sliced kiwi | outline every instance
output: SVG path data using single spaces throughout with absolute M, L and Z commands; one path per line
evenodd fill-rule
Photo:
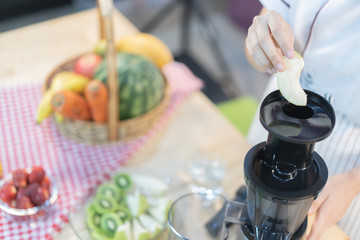
M 102 214 L 110 212 L 114 212 L 118 207 L 119 206 L 114 198 L 109 197 L 105 196 L 96 196 L 93 203 L 94 208 L 96 212 Z
M 100 229 L 100 225 L 101 213 L 100 215 L 97 211 L 96 213 L 95 207 L 91 204 L 87 209 L 87 225 L 90 230 L 98 230 Z
M 93 240 L 113 240 L 113 236 L 108 234 L 104 232 L 100 229 L 101 230 L 97 230 L 91 229 L 90 232 L 90 234 Z
M 123 222 L 120 218 L 116 213 L 106 213 L 102 215 L 100 221 L 100 226 L 103 231 L 108 234 L 112 236 L 114 235 L 117 229 Z
M 126 206 L 126 194 L 123 194 L 119 197 L 121 198 L 116 199 L 116 201 L 119 206 Z
M 105 183 L 101 185 L 96 192 L 96 195 L 99 196 L 103 196 L 110 197 L 116 199 L 117 199 L 121 198 L 123 194 L 122 193 L 120 189 L 113 183 Z
M 115 212 L 123 222 L 130 220 L 131 220 L 131 213 L 129 209 L 125 206 L 119 206 L 115 211 Z
M 125 192 L 129 190 L 132 186 L 133 184 L 130 175 L 125 173 L 118 173 L 113 179 L 115 183 L 116 186 Z

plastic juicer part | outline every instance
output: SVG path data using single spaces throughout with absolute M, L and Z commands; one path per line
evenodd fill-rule
M 289 103 L 278 90 L 270 93 L 263 101 L 260 107 L 260 122 L 268 132 L 268 137 L 266 142 L 259 143 L 249 150 L 244 160 L 244 174 L 247 187 L 247 214 L 251 223 L 242 228 L 252 229 L 253 234 L 251 239 L 290 240 L 300 239 L 305 233 L 306 218 L 307 212 L 313 202 L 325 185 L 328 175 L 327 167 L 321 156 L 314 151 L 315 143 L 324 139 L 330 135 L 335 125 L 335 113 L 329 102 L 321 96 L 305 89 L 307 96 L 307 105 L 300 107 Z

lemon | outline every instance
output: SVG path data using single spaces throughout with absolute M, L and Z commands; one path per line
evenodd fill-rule
M 160 68 L 169 63 L 173 61 L 173 56 L 170 50 L 165 43 L 158 38 L 153 35 L 145 33 L 137 33 L 125 36 L 118 41 L 116 45 L 116 50 L 122 52 L 140 55 L 146 57 L 152 61 Z
M 284 58 L 285 63 L 286 67 L 285 71 L 281 72 L 277 72 L 277 82 L 279 90 L 286 100 L 295 105 L 300 106 L 306 106 L 307 102 L 307 96 L 305 92 L 302 88 L 300 84 L 300 74 L 304 66 L 304 61 L 301 55 L 296 52 L 294 59 L 289 59 L 285 57 Z

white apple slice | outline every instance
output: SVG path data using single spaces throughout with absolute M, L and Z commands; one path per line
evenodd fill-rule
M 135 193 L 133 194 L 129 194 L 126 199 L 126 202 L 129 209 L 133 217 L 139 216 L 140 215 L 147 211 L 149 207 L 149 204 L 145 196 L 139 193 Z
M 169 201 L 167 205 L 160 205 L 153 207 L 149 208 L 148 211 L 148 212 L 150 215 L 152 217 L 161 224 L 165 224 L 167 220 L 167 217 L 168 211 L 170 207 L 170 203 Z
M 139 216 L 139 221 L 142 225 L 143 226 L 151 233 L 151 238 L 155 238 L 162 229 L 163 227 L 164 226 L 159 223 L 153 218 L 146 214 L 143 214 Z
M 171 200 L 167 197 L 163 196 L 164 197 L 148 197 L 147 200 L 151 209 L 153 207 L 164 206 L 169 206 L 167 205 L 171 204 Z
M 127 221 L 123 224 L 119 225 L 119 226 L 116 231 L 114 236 L 114 240 L 133 240 L 132 231 L 131 221 Z
M 279 90 L 286 100 L 295 105 L 300 106 L 306 106 L 307 102 L 307 96 L 300 84 L 300 74 L 304 66 L 304 61 L 300 54 L 295 53 L 295 58 L 291 59 L 284 57 L 284 62 L 285 60 L 286 67 L 285 71 L 281 72 L 277 72 L 277 82 Z
M 140 222 L 136 219 L 134 219 L 133 224 L 133 239 L 136 240 L 147 240 L 151 239 L 151 234 L 147 229 L 142 226 Z
M 132 180 L 137 189 L 138 189 L 143 193 L 148 196 L 160 196 L 164 194 L 168 189 L 168 185 L 166 184 L 162 181 L 154 177 L 144 175 L 140 174 L 135 174 L 131 175 Z

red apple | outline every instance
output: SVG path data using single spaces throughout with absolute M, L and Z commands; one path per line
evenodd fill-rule
M 92 53 L 88 53 L 78 58 L 74 66 L 74 71 L 75 73 L 83 75 L 91 79 L 92 79 L 95 73 L 96 69 L 101 62 L 102 61 L 102 57 L 99 55 Z

